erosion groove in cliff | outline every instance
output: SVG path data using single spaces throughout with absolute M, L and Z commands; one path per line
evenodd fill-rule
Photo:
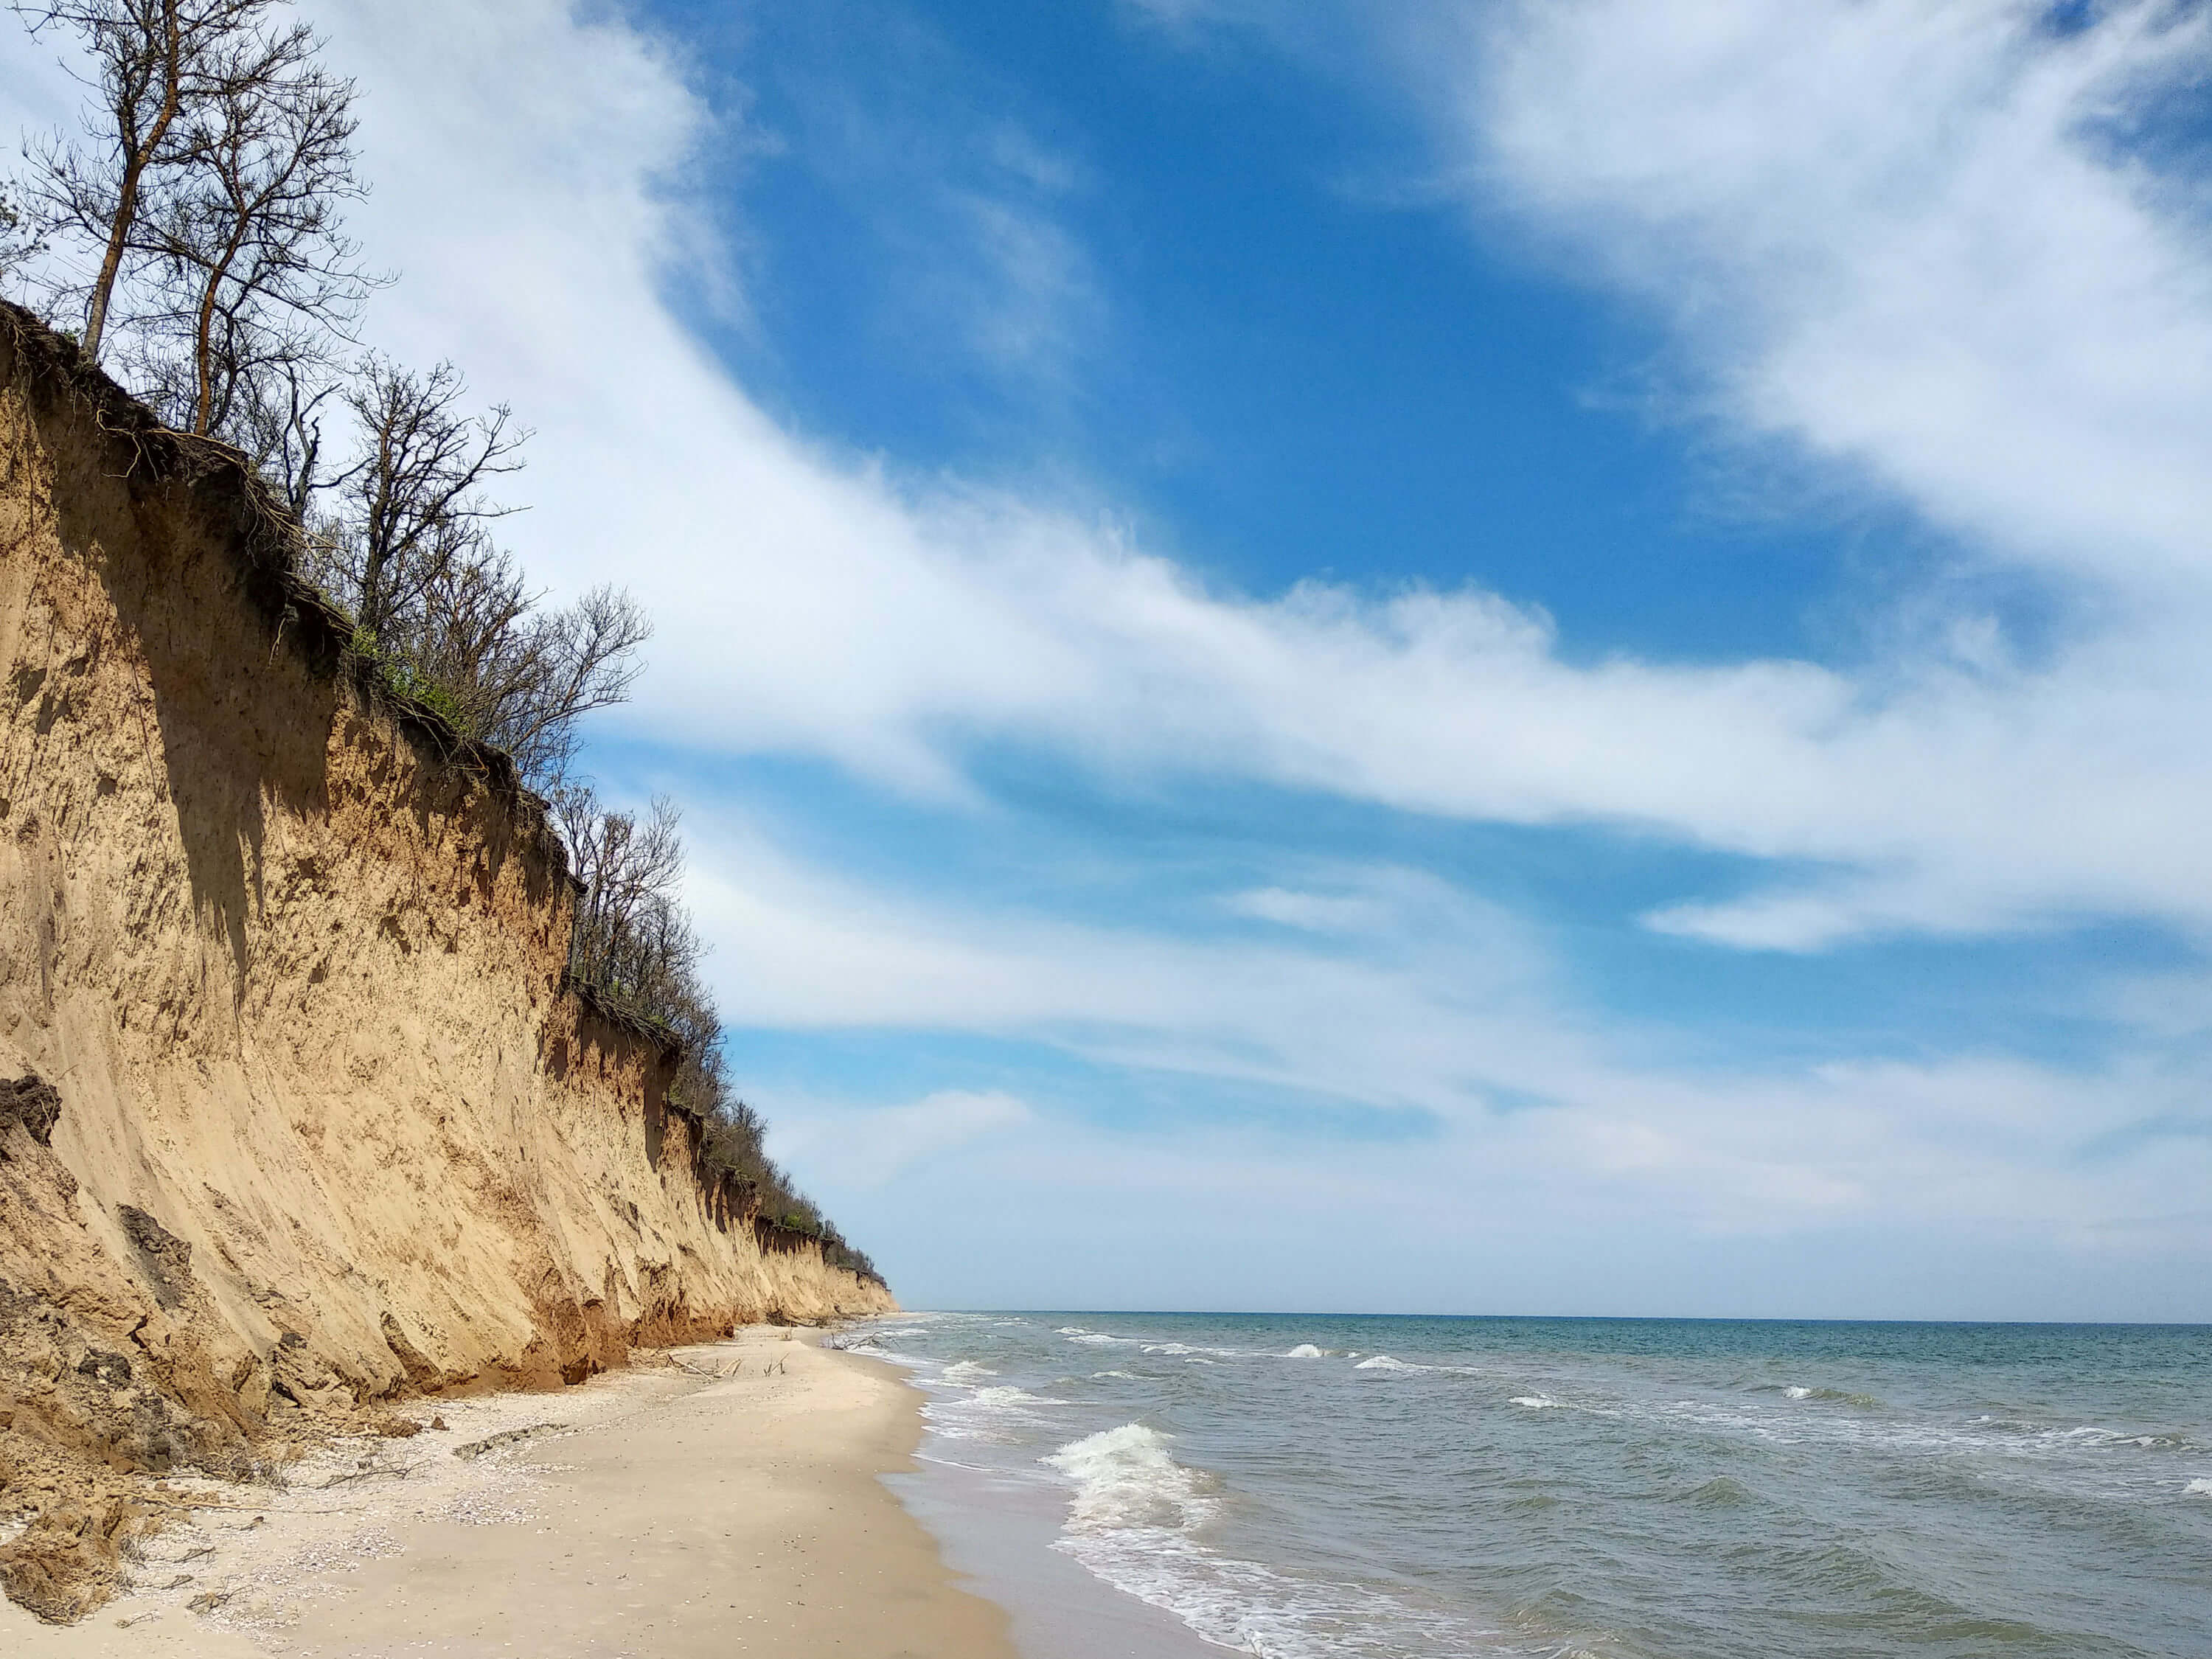
M 167 434 L 62 342 L 13 310 L 0 319 L 0 1585 L 47 1618 L 76 1617 L 111 1590 L 130 1536 L 163 1512 L 161 1475 L 191 1468 L 232 1479 L 277 1479 L 291 1450 L 335 1427 L 391 1426 L 387 1403 L 412 1393 L 574 1382 L 645 1346 L 688 1340 L 755 1319 L 815 1319 L 888 1307 L 883 1289 L 827 1265 L 811 1240 L 757 1226 L 700 1164 L 701 1127 L 665 1098 L 672 1060 L 658 1034 L 605 1017 L 563 981 L 572 893 L 558 846 L 509 769 L 344 672 L 340 617 L 291 577 L 287 528 L 227 453 Z

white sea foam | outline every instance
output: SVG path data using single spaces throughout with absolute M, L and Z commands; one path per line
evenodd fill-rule
M 1092 1373 L 1093 1378 L 1114 1378 L 1124 1380 L 1137 1380 L 1132 1373 L 1117 1370 L 1109 1370 Z
M 947 1365 L 942 1374 L 945 1380 L 955 1382 L 968 1382 L 981 1377 L 996 1376 L 997 1372 L 974 1361 L 960 1360 Z
M 1092 1534 L 1136 1528 L 1188 1531 L 1202 1524 L 1212 1510 L 1210 1493 L 1218 1486 L 1213 1477 L 1176 1463 L 1169 1451 L 1169 1437 L 1145 1425 L 1127 1424 L 1072 1442 L 1041 1460 L 1074 1481 L 1076 1491 L 1066 1526 L 1071 1534 Z
M 1396 1359 L 1386 1354 L 1379 1354 L 1358 1362 L 1352 1369 L 1363 1370 L 1413 1370 L 1420 1368 Z
M 1273 1659 L 1341 1659 L 1347 1655 L 1393 1656 L 1443 1652 L 1472 1654 L 1507 1652 L 1505 1635 L 1406 1603 L 1366 1587 L 1288 1576 L 1254 1562 L 1218 1554 L 1181 1533 L 1139 1528 L 1064 1536 L 1056 1546 L 1106 1583 L 1172 1614 L 1207 1641 L 1234 1652 Z
M 1018 1388 L 1001 1385 L 978 1389 L 971 1397 L 974 1403 L 985 1407 L 1005 1408 L 1034 1405 L 1059 1406 L 1067 1402 L 1036 1395 Z
M 1310 1358 L 1324 1357 L 1324 1351 L 1312 1343 L 1301 1343 L 1288 1352 L 1284 1357 L 1291 1358 Z
M 951 1397 L 936 1397 L 924 1407 L 924 1415 L 934 1432 L 946 1440 L 987 1445 L 1019 1445 L 1027 1437 L 1057 1424 L 1057 1413 L 1068 1402 L 1036 1395 L 1016 1386 L 996 1385 L 977 1388 L 969 1383 Z
M 2212 1479 L 2201 1478 L 2190 1480 L 2183 1488 L 2184 1494 L 2212 1498 Z
M 1811 1397 L 1813 1391 L 1809 1387 L 1793 1385 L 1784 1389 L 1785 1396 L 1793 1400 L 1804 1400 Z
M 1529 1409 L 1557 1408 L 1562 1403 L 1541 1394 L 1510 1397 L 1510 1403 Z

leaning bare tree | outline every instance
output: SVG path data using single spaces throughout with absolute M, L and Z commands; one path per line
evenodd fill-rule
M 95 359 L 101 354 L 116 292 L 135 259 L 149 252 L 139 232 L 185 160 L 185 134 L 200 105 L 222 93 L 238 41 L 252 34 L 278 0 L 63 0 L 62 4 L 13 6 L 35 34 L 57 25 L 79 35 L 90 61 L 87 137 L 76 142 L 52 137 L 33 145 L 29 206 L 41 231 L 73 245 L 84 263 L 56 276 L 52 296 L 57 308 L 80 307 L 83 317 L 82 348 Z

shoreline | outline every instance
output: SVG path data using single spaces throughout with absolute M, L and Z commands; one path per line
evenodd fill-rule
M 871 1659 L 918 1654 L 1017 1659 L 1006 1613 L 960 1585 L 932 1534 L 878 1476 L 911 1473 L 923 1431 L 921 1395 L 891 1366 L 755 1326 L 721 1343 L 671 1350 L 665 1366 L 639 1365 L 556 1395 L 512 1394 L 411 1402 L 402 1414 L 427 1426 L 412 1438 L 337 1440 L 292 1466 L 283 1486 L 238 1486 L 188 1478 L 167 1483 L 188 1510 L 135 1553 L 131 1589 L 72 1626 L 48 1626 L 14 1604 L 0 1603 L 0 1648 L 20 1659 L 100 1659 L 120 1655 L 236 1659 L 270 1654 L 343 1659 L 407 1652 L 611 1659 L 829 1653 Z

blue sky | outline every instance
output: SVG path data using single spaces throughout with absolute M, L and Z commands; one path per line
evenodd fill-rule
M 2212 237 L 2203 184 L 2212 42 L 2203 8 L 1714 0 L 1338 5 L 1334 0 L 862 0 L 609 7 L 330 4 L 308 8 L 366 91 L 364 239 L 404 276 L 371 319 L 374 340 L 414 362 L 448 355 L 538 428 L 516 545 L 556 587 L 625 580 L 660 623 L 641 697 L 595 733 L 588 767 L 612 794 L 682 800 L 734 1066 L 791 1164 L 914 1304 L 2042 1318 L 2212 1318 L 2209 807 L 2212 807 Z M 21 121 L 53 119 L 56 82 L 26 63 L 4 84 Z

